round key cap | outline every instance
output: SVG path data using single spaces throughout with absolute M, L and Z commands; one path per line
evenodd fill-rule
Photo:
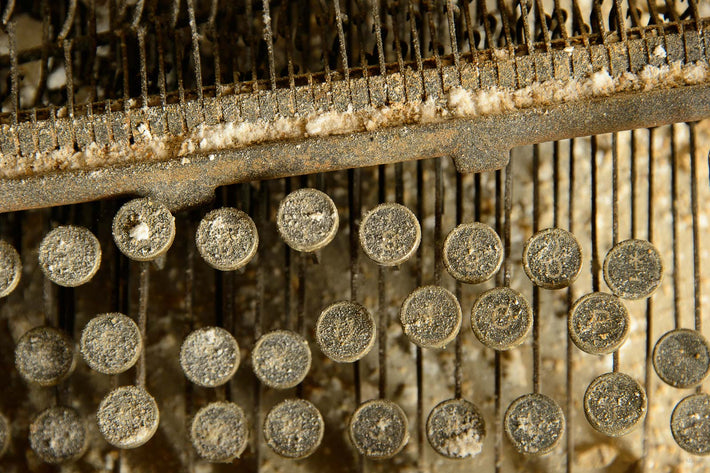
M 374 399 L 361 404 L 352 415 L 349 426 L 349 433 L 352 442 L 360 454 L 373 459 L 385 459 L 393 457 L 402 450 L 409 440 L 408 421 L 403 411 L 398 405 L 391 401 L 383 399 Z
M 338 231 L 339 221 L 337 208 L 331 198 L 321 191 L 310 188 L 296 190 L 287 195 L 279 205 L 277 215 L 277 227 L 280 234 L 285 243 L 294 250 L 305 252 L 313 252 L 322 248 L 332 241 Z
M 594 379 L 587 388 L 584 398 L 584 409 L 588 421 L 594 429 L 608 436 L 617 437 L 627 434 L 640 424 L 646 414 L 647 404 L 646 393 L 639 383 L 628 375 L 618 372 L 610 372 L 602 375 Z
M 263 431 L 266 442 L 274 452 L 283 457 L 294 459 L 301 459 L 309 456 L 318 448 L 322 441 L 324 432 L 324 421 L 319 411 L 311 402 L 301 399 L 287 399 L 273 407 L 266 416 Z
M 10 444 L 11 436 L 11 428 L 10 424 L 8 420 L 4 415 L 0 414 L 0 458 L 7 451 Z
M 458 280 L 466 283 L 475 284 L 487 281 L 495 275 L 501 266 L 503 258 L 503 245 L 497 233 L 489 226 L 479 222 L 462 224 L 454 228 L 445 239 L 443 249 L 443 260 L 446 267 L 451 276 Z
M 559 228 L 549 228 L 536 233 L 527 242 L 523 251 L 523 267 L 529 279 L 537 286 L 548 289 L 557 289 L 569 286 L 577 277 L 580 271 L 582 262 L 582 251 L 579 243 L 572 233 Z
M 360 225 L 359 234 L 360 243 L 366 255 L 378 264 L 384 266 L 395 266 L 405 262 L 416 252 L 421 240 L 421 231 L 419 223 L 413 212 L 403 205 L 392 203 L 386 203 L 379 205 L 366 213 Z
M 130 200 L 120 208 L 114 217 L 112 229 L 114 241 L 119 250 L 130 259 L 138 261 L 149 261 L 157 258 L 166 253 L 172 244 L 175 236 L 175 219 L 169 210 L 164 206 L 147 198 Z
M 86 283 L 95 275 L 99 268 L 101 261 L 101 248 L 98 240 L 87 228 L 76 226 L 60 226 L 49 232 L 39 244 L 39 266 L 48 279 L 61 286 L 70 287 L 75 287 Z
M 686 329 L 675 329 L 663 335 L 656 343 L 653 354 L 653 364 L 656 372 L 663 381 L 676 388 L 688 388 L 696 386 L 704 380 L 710 371 L 710 347 L 706 338 L 698 331 Z
M 36 383 L 42 386 L 53 386 L 61 382 L 70 375 L 75 365 L 74 345 L 67 335 L 56 329 L 49 327 L 37 327 L 24 334 L 19 340 L 15 350 L 15 361 L 16 367 L 21 376 L 28 381 Z
M 99 430 L 108 443 L 118 448 L 136 448 L 148 442 L 156 432 L 159 422 L 159 410 L 154 398 L 143 388 L 136 386 L 124 386 L 115 389 L 104 397 L 99 406 L 97 413 L 97 419 Z
M 343 301 L 332 304 L 322 311 L 316 323 L 316 341 L 325 355 L 333 361 L 344 363 L 357 361 L 363 357 L 370 351 L 374 344 L 376 333 L 375 321 L 366 308 L 359 304 L 354 302 Z
M 230 380 L 238 368 L 240 361 L 240 350 L 237 342 L 230 332 L 220 327 L 206 327 L 191 332 L 185 339 L 180 350 L 180 364 L 187 378 L 195 384 L 206 387 L 214 387 L 223 385 Z
M 461 326 L 462 316 L 460 305 L 454 294 L 444 288 L 437 286 L 425 286 L 417 289 L 410 294 L 402 305 L 400 312 L 400 319 L 405 333 L 413 343 L 423 348 L 442 348 L 455 339 Z
M 311 361 L 311 353 L 307 341 L 299 335 L 291 331 L 281 330 L 265 334 L 257 342 L 252 352 L 252 366 L 256 375 L 262 383 L 275 389 L 287 389 L 298 385 L 305 377 L 310 369 Z
M 13 246 L 4 240 L 0 240 L 0 298 L 7 296 L 16 288 L 21 278 L 22 268 L 20 256 Z
M 212 402 L 199 410 L 195 415 L 192 421 L 190 432 L 191 441 L 198 454 L 201 458 L 210 462 L 220 462 L 227 463 L 240 456 L 247 446 L 249 434 L 247 420 L 243 411 L 238 405 L 230 402 Z
M 524 296 L 518 292 L 508 287 L 498 287 L 487 291 L 480 295 L 473 306 L 471 314 L 471 323 L 473 331 L 480 342 L 489 347 L 498 350 L 508 350 L 522 343 L 532 327 L 533 315 L 530 306 Z
M 568 328 L 571 339 L 579 349 L 587 353 L 599 355 L 612 353 L 622 345 L 628 336 L 630 321 L 628 311 L 622 302 L 614 295 L 598 292 L 582 296 L 572 307 L 568 320 Z
M 96 371 L 106 374 L 116 374 L 124 372 L 129 369 L 138 361 L 142 348 L 142 341 L 139 329 L 135 322 L 124 314 L 118 313 L 109 313 L 99 315 L 90 320 L 82 332 L 81 341 L 81 352 L 87 364 Z
M 681 448 L 690 453 L 696 455 L 710 455 L 710 395 L 706 393 L 696 393 L 688 396 L 681 400 L 675 407 L 671 416 L 671 430 L 675 441 Z
M 87 436 L 85 423 L 77 412 L 73 409 L 61 406 L 57 406 L 45 410 L 36 417 L 29 427 L 29 441 L 32 449 L 43 462 L 57 464 L 75 460 L 83 454 L 87 446 Z
M 520 453 L 534 455 L 543 455 L 550 452 L 559 442 L 565 430 L 565 420 L 561 407 L 551 398 L 539 393 L 529 393 L 518 398 L 511 403 L 504 416 L 504 429 L 513 447 Z
M 426 429 L 427 437 L 431 446 L 441 455 L 450 458 L 462 459 L 476 456 L 481 452 L 486 432 L 485 427 L 485 422 L 481 414 L 474 404 L 464 399 L 451 399 L 442 402 L 433 408 L 427 419 Z
M 232 271 L 244 267 L 256 254 L 259 239 L 256 226 L 251 218 L 245 213 L 237 209 L 224 207 L 210 212 L 201 220 L 196 233 L 196 245 L 201 256 L 213 268 L 224 271 Z
M 626 299 L 640 299 L 648 297 L 655 291 L 662 282 L 663 266 L 659 252 L 649 241 L 632 239 L 623 241 L 614 246 L 607 254 L 603 266 L 604 279 L 613 293 L 619 297 Z

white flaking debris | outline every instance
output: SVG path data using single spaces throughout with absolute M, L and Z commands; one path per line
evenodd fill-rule
M 667 54 L 665 48 L 661 45 L 660 44 L 653 50 L 653 55 L 659 58 L 666 58 Z
M 139 241 L 145 241 L 149 239 L 151 234 L 150 229 L 146 223 L 142 222 L 130 229 L 129 235 L 133 239 Z
M 381 107 L 367 107 L 355 110 L 351 107 L 344 111 L 315 111 L 309 114 L 286 117 L 279 116 L 271 121 L 261 120 L 223 123 L 215 125 L 201 125 L 188 134 L 154 137 L 147 123 L 142 123 L 136 128 L 141 137 L 134 144 L 116 143 L 106 147 L 91 142 L 84 150 L 77 152 L 70 148 L 62 148 L 46 153 L 29 156 L 0 156 L 0 178 L 14 178 L 68 169 L 88 169 L 133 162 L 163 161 L 180 157 L 182 165 L 190 162 L 181 159 L 196 152 L 215 152 L 228 149 L 236 149 L 264 142 L 288 139 L 301 139 L 311 136 L 329 136 L 376 130 L 381 128 L 442 122 L 452 118 L 472 118 L 503 113 L 525 108 L 546 106 L 570 102 L 622 92 L 647 90 L 653 88 L 669 88 L 706 83 L 710 78 L 710 71 L 707 62 L 684 64 L 678 62 L 660 67 L 648 65 L 638 74 L 625 73 L 615 79 L 605 70 L 598 71 L 581 80 L 554 80 L 538 83 L 516 90 L 496 87 L 472 91 L 459 86 L 449 89 L 446 95 L 438 100 L 431 97 L 424 101 L 413 101 Z

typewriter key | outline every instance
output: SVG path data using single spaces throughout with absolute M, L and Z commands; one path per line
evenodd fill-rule
M 696 393 L 683 398 L 675 407 L 671 416 L 671 430 L 675 441 L 681 448 L 692 454 L 699 455 L 710 455 L 710 394 L 704 393 Z
M 74 409 L 61 406 L 57 406 L 45 410 L 36 417 L 29 428 L 29 441 L 32 449 L 43 462 L 55 464 L 62 463 L 77 459 L 84 453 L 87 445 L 87 436 L 85 423 Z
M 646 393 L 639 383 L 625 373 L 611 372 L 599 376 L 592 381 L 585 392 L 584 401 L 585 414 L 591 426 L 596 430 L 608 436 L 616 437 L 624 435 L 633 430 L 643 419 L 646 413 L 647 405 Z
M 490 348 L 498 350 L 508 350 L 522 343 L 532 327 L 533 315 L 529 304 L 523 295 L 508 287 L 498 287 L 487 291 L 480 295 L 472 307 L 471 320 L 472 329 L 479 341 Z
M 383 399 L 374 399 L 360 405 L 353 414 L 349 426 L 349 432 L 352 443 L 361 454 L 373 459 L 385 459 L 393 457 L 402 450 L 409 440 L 408 423 L 405 413 L 398 405 L 391 401 Z
M 4 415 L 0 414 L 0 458 L 6 452 L 8 448 L 10 443 L 10 439 L 11 427 L 9 422 Z
M 427 437 L 432 448 L 445 457 L 461 459 L 473 457 L 481 452 L 485 435 L 485 421 L 475 405 L 463 399 L 452 399 L 441 402 L 433 408 L 427 419 L 426 430 Z
M 18 253 L 13 246 L 3 240 L 0 240 L 0 298 L 4 297 L 10 294 L 17 286 L 21 277 L 22 269 L 20 257 Z
M 75 287 L 86 283 L 95 275 L 99 268 L 101 261 L 101 248 L 98 240 L 87 228 L 75 226 L 60 226 L 49 232 L 42 240 L 39 246 L 39 266 L 48 279 L 61 286 L 70 287 Z
M 569 286 L 577 277 L 580 271 L 582 262 L 582 252 L 579 243 L 572 233 L 559 228 L 549 228 L 536 233 L 526 243 L 523 252 L 523 267 L 529 279 L 537 286 L 548 289 L 557 289 Z
M 294 250 L 305 252 L 313 252 L 322 248 L 332 241 L 337 232 L 339 224 L 338 211 L 332 199 L 324 193 L 315 189 L 308 188 L 297 190 L 289 194 L 280 202 L 277 213 L 277 226 L 280 234 L 285 243 Z
M 600 292 L 595 292 L 581 297 L 572 307 L 568 320 L 568 328 L 571 339 L 579 349 L 587 353 L 599 355 L 612 353 L 622 345 L 627 337 L 629 329 L 629 314 L 622 301 L 613 295 Z
M 132 367 L 137 361 L 140 355 L 142 347 L 142 342 L 139 329 L 133 320 L 121 313 L 109 313 L 96 316 L 88 322 L 82 333 L 80 344 L 83 357 L 87 364 L 96 371 L 106 374 L 116 374 L 124 372 Z
M 663 267 L 662 261 L 658 251 L 649 241 L 632 239 L 623 241 L 614 246 L 607 254 L 603 266 L 604 279 L 613 293 L 619 297 L 626 299 L 640 299 L 648 297 L 655 291 L 662 281 Z
M 191 424 L 190 435 L 192 444 L 200 457 L 210 462 L 229 462 L 240 456 L 247 446 L 249 432 L 246 418 L 242 409 L 236 404 L 229 402 L 212 402 L 199 410 L 194 417 Z
M 168 209 L 164 206 L 147 198 L 130 200 L 120 208 L 114 217 L 112 229 L 114 241 L 119 250 L 129 258 L 138 261 L 150 261 L 166 253 L 172 244 L 175 236 L 175 219 Z
M 657 342 L 653 352 L 653 364 L 656 372 L 663 381 L 676 388 L 689 388 L 700 384 L 705 378 L 710 370 L 710 348 L 704 336 L 698 331 L 686 329 L 675 329 L 663 335 Z
M 291 331 L 279 330 L 264 334 L 257 342 L 252 352 L 252 365 L 255 373 L 261 382 L 270 387 L 277 389 L 287 389 L 297 385 L 306 377 L 311 365 L 311 353 L 307 341 L 301 336 Z
M 97 413 L 97 421 L 99 430 L 108 443 L 118 448 L 136 448 L 148 442 L 156 432 L 159 422 L 159 410 L 154 398 L 143 388 L 136 386 L 124 386 L 115 389 L 105 396 L 99 406 Z
M 201 220 L 196 233 L 196 245 L 201 256 L 213 268 L 224 271 L 231 271 L 239 269 L 246 265 L 256 254 L 259 239 L 256 226 L 251 218 L 245 213 L 237 209 L 224 207 L 210 212 Z
M 405 206 L 393 202 L 379 205 L 366 213 L 360 225 L 359 234 L 360 243 L 366 255 L 378 264 L 384 266 L 396 266 L 406 261 L 416 252 L 421 240 L 421 232 L 420 225 L 415 215 Z
M 423 348 L 442 348 L 455 339 L 461 326 L 462 316 L 460 305 L 454 294 L 444 288 L 437 286 L 425 286 L 417 289 L 408 296 L 402 305 L 400 312 L 400 319 L 405 333 L 413 343 Z
M 205 327 L 192 332 L 185 338 L 180 351 L 180 364 L 187 378 L 195 384 L 205 387 L 214 387 L 222 385 L 229 381 L 235 373 L 240 363 L 240 350 L 237 342 L 230 332 L 220 327 Z
M 21 376 L 28 381 L 36 383 L 42 386 L 54 386 L 69 376 L 75 366 L 74 345 L 67 335 L 56 329 L 44 326 L 32 329 L 23 335 L 18 342 L 15 351 L 15 359 L 16 367 Z
M 376 333 L 375 321 L 366 308 L 357 303 L 344 301 L 332 304 L 322 311 L 316 323 L 316 340 L 324 354 L 333 361 L 344 363 L 357 361 L 363 357 L 370 351 L 374 344 Z
M 318 448 L 322 441 L 324 432 L 324 421 L 319 411 L 311 402 L 301 399 L 287 399 L 273 407 L 266 416 L 263 428 L 264 437 L 266 442 L 274 452 L 283 457 L 294 459 L 301 459 L 309 456 Z
M 504 428 L 507 435 L 514 448 L 521 453 L 535 455 L 543 455 L 550 452 L 557 445 L 565 430 L 565 419 L 561 408 L 551 397 L 538 393 L 529 393 L 518 398 L 511 403 L 504 416 Z
M 458 280 L 466 283 L 475 284 L 489 280 L 500 268 L 503 258 L 503 245 L 497 233 L 486 224 L 476 222 L 468 224 L 462 224 L 453 229 L 445 239 L 443 247 L 443 260 L 446 267 L 451 276 Z

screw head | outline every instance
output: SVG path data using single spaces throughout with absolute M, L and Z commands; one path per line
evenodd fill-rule
M 82 354 L 87 364 L 96 371 L 106 374 L 116 374 L 124 372 L 131 368 L 138 360 L 143 346 L 140 332 L 138 327 L 132 319 L 121 313 L 108 313 L 98 315 L 89 321 L 82 332 L 80 344 Z
M 289 194 L 280 202 L 277 213 L 277 228 L 282 238 L 287 245 L 296 251 L 313 252 L 322 248 L 332 241 L 338 231 L 339 221 L 337 207 L 328 195 L 316 189 L 307 188 L 294 191 Z
M 57 385 L 71 374 L 75 365 L 75 355 L 73 341 L 63 332 L 51 327 L 42 326 L 31 329 L 21 337 L 15 349 L 15 362 L 17 370 L 24 379 L 44 387 Z
M 559 442 L 565 430 L 565 418 L 562 410 L 555 400 L 545 395 L 538 393 L 529 393 L 518 398 L 511 403 L 504 416 L 504 429 L 513 447 L 520 453 L 532 455 L 543 455 L 550 452 Z
M 43 411 L 34 419 L 29 428 L 29 441 L 32 449 L 43 462 L 54 464 L 63 463 L 77 459 L 85 452 L 87 445 L 87 436 L 85 423 L 78 413 L 72 408 L 61 406 L 56 406 Z
M 247 446 L 249 433 L 247 420 L 243 411 L 238 405 L 230 402 L 212 402 L 200 409 L 195 415 L 191 423 L 190 436 L 193 446 L 201 458 L 210 462 L 216 462 L 227 463 L 240 456 Z
M 267 443 L 275 453 L 283 457 L 294 459 L 301 459 L 307 457 L 316 451 L 322 442 L 324 431 L 324 421 L 318 409 L 309 401 L 302 399 L 287 399 L 273 407 L 266 416 L 263 427 L 264 437 Z
M 436 286 L 425 286 L 415 290 L 405 299 L 400 311 L 400 319 L 405 333 L 413 343 L 423 348 L 443 348 L 457 336 L 461 325 L 462 317 L 462 312 L 458 301 L 454 294 L 442 287 Z
M 428 417 L 426 427 L 426 433 L 430 444 L 439 454 L 448 458 L 462 459 L 474 457 L 482 451 L 486 431 L 484 418 L 474 404 L 464 399 L 450 399 L 442 402 L 433 408 Z
M 638 426 L 645 416 L 647 407 L 647 398 L 643 387 L 635 380 L 626 374 L 618 372 L 610 372 L 602 375 L 594 379 L 587 388 L 584 398 L 584 410 L 588 421 L 594 429 L 606 435 L 614 437 L 625 435 Z
M 216 387 L 227 383 L 237 371 L 240 361 L 240 350 L 237 342 L 230 332 L 220 327 L 205 327 L 192 332 L 185 338 L 180 351 L 180 363 L 184 373 L 191 382 L 204 387 Z
M 157 404 L 154 399 L 144 388 L 136 386 L 123 386 L 113 390 L 104 397 L 99 406 L 97 413 L 97 421 L 99 430 L 108 443 L 118 448 L 136 448 L 148 442 L 156 432 L 160 417 Z
M 599 355 L 612 353 L 622 345 L 628 336 L 630 322 L 628 311 L 622 302 L 615 295 L 599 292 L 595 292 L 586 295 L 577 300 L 572 307 L 568 320 L 568 328 L 571 339 L 579 349 L 587 353 Z
M 355 302 L 343 301 L 332 304 L 323 310 L 316 323 L 316 340 L 322 351 L 327 357 L 336 362 L 344 363 L 357 361 L 366 355 L 373 347 L 376 335 L 376 325 L 372 316 L 365 307 Z
M 18 286 L 21 277 L 22 268 L 20 256 L 13 246 L 4 240 L 0 240 L 0 298 L 7 296 Z
M 278 330 L 263 335 L 254 346 L 252 353 L 252 366 L 256 375 L 262 383 L 275 389 L 286 389 L 294 387 L 303 381 L 311 366 L 311 352 L 307 341 L 301 336 L 292 331 Z
M 245 213 L 237 209 L 224 207 L 210 212 L 201 220 L 196 232 L 196 245 L 201 256 L 211 267 L 223 271 L 233 271 L 244 267 L 254 256 L 257 250 L 259 239 L 256 226 L 252 219 Z
M 86 283 L 95 275 L 99 268 L 101 261 L 101 248 L 98 239 L 85 227 L 71 226 L 59 226 L 48 233 L 41 241 L 39 247 L 39 265 L 46 277 L 56 284 L 66 287 L 76 287 Z
M 349 426 L 349 433 L 352 442 L 360 454 L 373 459 L 385 459 L 393 457 L 402 450 L 409 440 L 408 423 L 405 413 L 398 405 L 391 401 L 383 399 L 374 399 L 361 404 L 352 415 Z
M 524 295 L 508 287 L 498 287 L 487 291 L 480 295 L 472 307 L 471 316 L 472 329 L 479 341 L 488 347 L 497 350 L 509 350 L 522 343 L 532 328 L 533 316 L 532 310 Z
M 500 268 L 503 260 L 503 246 L 499 236 L 490 226 L 479 222 L 459 225 L 452 230 L 445 239 L 443 246 L 443 259 L 445 266 L 452 277 L 462 282 L 476 284 L 484 282 L 492 278 Z
M 175 236 L 175 218 L 164 205 L 147 198 L 141 198 L 129 201 L 120 208 L 114 218 L 112 228 L 113 237 L 116 245 L 123 254 L 134 261 L 149 261 L 157 258 L 166 253 L 172 244 Z
M 559 228 L 549 228 L 536 233 L 526 242 L 523 252 L 523 267 L 529 279 L 537 286 L 548 289 L 557 289 L 569 286 L 578 277 L 582 263 L 582 252 L 580 244 L 572 233 Z
M 663 273 L 663 264 L 660 254 L 653 244 L 645 240 L 630 239 L 621 242 L 614 246 L 606 255 L 603 266 L 604 279 L 613 293 L 619 297 L 626 299 L 642 299 L 648 297 L 661 285 Z
M 655 345 L 653 353 L 653 363 L 655 371 L 662 380 L 671 386 L 678 388 L 690 388 L 698 385 L 705 379 L 710 371 L 710 346 L 704 336 L 699 331 L 681 328 L 670 331 L 663 335 Z
M 696 393 L 683 398 L 675 407 L 671 416 L 671 430 L 675 441 L 681 448 L 690 453 L 696 455 L 710 455 L 710 395 L 706 393 Z
M 416 252 L 421 240 L 421 230 L 419 222 L 413 212 L 403 205 L 392 203 L 381 204 L 367 212 L 361 222 L 359 232 L 359 239 L 364 252 L 367 256 L 378 264 L 384 266 L 395 266 L 405 262 Z

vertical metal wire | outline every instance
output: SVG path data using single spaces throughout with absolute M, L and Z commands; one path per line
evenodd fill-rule
M 670 134 L 671 168 L 671 194 L 672 202 L 671 211 L 673 258 L 673 283 L 674 323 L 676 329 L 682 326 L 681 318 L 680 297 L 680 280 L 679 276 L 680 268 L 680 255 L 678 235 L 679 211 L 678 178 L 678 168 L 679 162 L 675 134 L 675 126 L 671 125 L 669 130 Z
M 136 384 L 140 387 L 145 387 L 146 383 L 146 354 L 147 336 L 146 332 L 149 295 L 150 277 L 150 262 L 140 262 L 139 286 L 138 317 L 137 323 L 143 342 L 140 357 L 138 361 L 136 372 Z
M 618 183 L 619 166 L 618 163 L 618 134 L 613 132 L 612 137 L 612 245 L 616 245 L 619 240 L 619 232 L 618 228 L 619 224 Z M 618 372 L 620 364 L 620 350 L 618 349 L 612 353 L 612 363 L 614 372 Z
M 379 340 L 378 360 L 379 368 L 379 380 L 378 387 L 379 397 L 383 399 L 386 398 L 387 361 L 387 344 L 388 338 L 387 334 L 388 324 L 388 318 L 386 298 L 386 274 L 384 266 L 378 266 L 378 314 L 379 328 L 378 326 Z M 378 201 L 382 204 L 385 200 L 386 181 L 385 183 L 386 171 L 385 165 L 378 166 Z
M 539 378 L 540 374 L 540 315 L 540 299 L 539 288 L 537 285 L 533 285 L 532 293 L 533 299 L 532 354 L 532 379 L 533 391 L 537 394 L 540 390 Z M 532 166 L 533 170 L 533 214 L 532 227 L 533 235 L 539 231 L 540 210 L 539 179 L 540 168 L 539 145 L 535 144 L 533 148 Z
M 462 335 L 460 332 L 455 341 L 454 389 L 454 397 L 459 400 L 462 396 L 462 384 L 463 372 L 462 362 L 463 356 L 462 339 Z M 462 174 L 457 172 L 456 175 L 456 226 L 460 225 L 463 221 L 464 209 L 463 195 L 464 191 L 463 177 Z M 462 301 L 462 282 L 457 280 L 455 284 L 455 293 L 457 300 Z
M 696 123 L 689 123 L 689 146 L 691 203 L 692 225 L 693 257 L 694 303 L 694 326 L 696 331 L 702 332 L 702 285 L 701 270 L 702 266 L 700 241 L 699 208 L 699 202 L 697 182 L 697 158 L 696 127 Z M 702 392 L 702 383 L 697 388 L 697 392 Z
M 654 175 L 655 177 L 655 149 L 654 145 L 655 129 L 650 127 L 648 137 L 648 180 L 647 203 L 647 237 L 648 241 L 653 242 L 654 234 L 654 211 L 655 211 L 653 199 L 655 192 Z M 652 395 L 652 385 L 653 369 L 652 364 L 653 342 L 654 338 L 653 333 L 653 298 L 650 297 L 646 299 L 646 343 L 645 352 L 644 385 L 648 404 L 651 405 Z M 648 458 L 651 440 L 649 434 L 653 409 L 649 409 L 644 419 L 643 426 L 642 448 L 643 454 L 642 467 L 642 471 L 648 471 Z
M 592 258 L 592 290 L 596 292 L 600 290 L 600 277 L 601 265 L 599 259 L 599 253 L 597 233 L 597 196 L 598 192 L 597 171 L 597 136 L 591 136 L 591 150 L 590 161 L 591 170 L 590 174 L 591 180 L 591 236 Z
M 574 455 L 573 418 L 574 400 L 572 396 L 572 392 L 574 377 L 574 346 L 568 331 L 567 330 L 566 343 L 566 405 L 565 414 L 567 427 L 566 432 L 566 457 L 565 468 L 567 473 L 571 473 L 573 465 Z M 568 231 L 573 234 L 575 230 L 574 221 L 574 211 L 575 169 L 575 139 L 569 140 L 568 157 L 569 162 L 568 187 L 568 194 L 567 198 L 568 204 Z M 572 285 L 567 287 L 567 307 L 571 307 L 574 301 L 574 295 Z

